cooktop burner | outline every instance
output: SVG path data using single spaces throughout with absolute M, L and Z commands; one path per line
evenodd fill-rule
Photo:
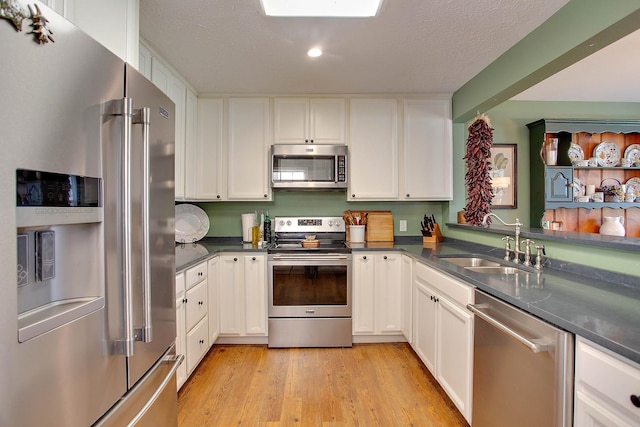
M 344 222 L 341 217 L 275 217 L 274 220 L 275 241 L 269 249 L 271 253 L 282 253 L 287 252 L 291 253 L 300 252 L 327 253 L 350 253 L 351 249 L 346 244 L 346 227 Z

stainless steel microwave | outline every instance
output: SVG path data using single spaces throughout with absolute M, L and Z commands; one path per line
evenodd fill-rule
M 348 163 L 348 147 L 344 145 L 281 144 L 280 144 L 271 146 L 270 168 L 272 188 L 288 190 L 343 190 L 347 188 Z

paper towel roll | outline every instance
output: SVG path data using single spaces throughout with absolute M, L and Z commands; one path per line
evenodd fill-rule
M 256 213 L 246 213 L 241 215 L 242 223 L 242 234 L 243 242 L 252 242 L 252 237 L 251 229 L 256 223 Z

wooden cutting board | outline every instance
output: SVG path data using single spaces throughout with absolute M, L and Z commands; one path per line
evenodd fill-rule
M 391 211 L 368 211 L 366 231 L 366 241 L 371 242 L 393 242 L 394 238 L 394 231 L 393 216 Z

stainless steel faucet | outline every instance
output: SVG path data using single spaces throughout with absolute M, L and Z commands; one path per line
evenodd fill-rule
M 514 247 L 512 250 L 509 246 L 509 241 L 510 240 L 506 239 L 506 244 L 505 253 L 506 251 L 505 259 L 509 259 L 508 253 L 513 251 L 514 257 L 513 262 L 517 264 L 520 262 L 520 254 L 525 254 L 525 252 L 521 250 L 520 245 L 520 232 L 522 224 L 519 220 L 519 218 L 516 218 L 515 223 L 507 223 L 495 214 L 493 213 L 487 213 L 483 218 L 482 224 L 487 226 L 487 221 L 488 217 L 494 217 L 504 225 L 507 226 L 515 226 Z

